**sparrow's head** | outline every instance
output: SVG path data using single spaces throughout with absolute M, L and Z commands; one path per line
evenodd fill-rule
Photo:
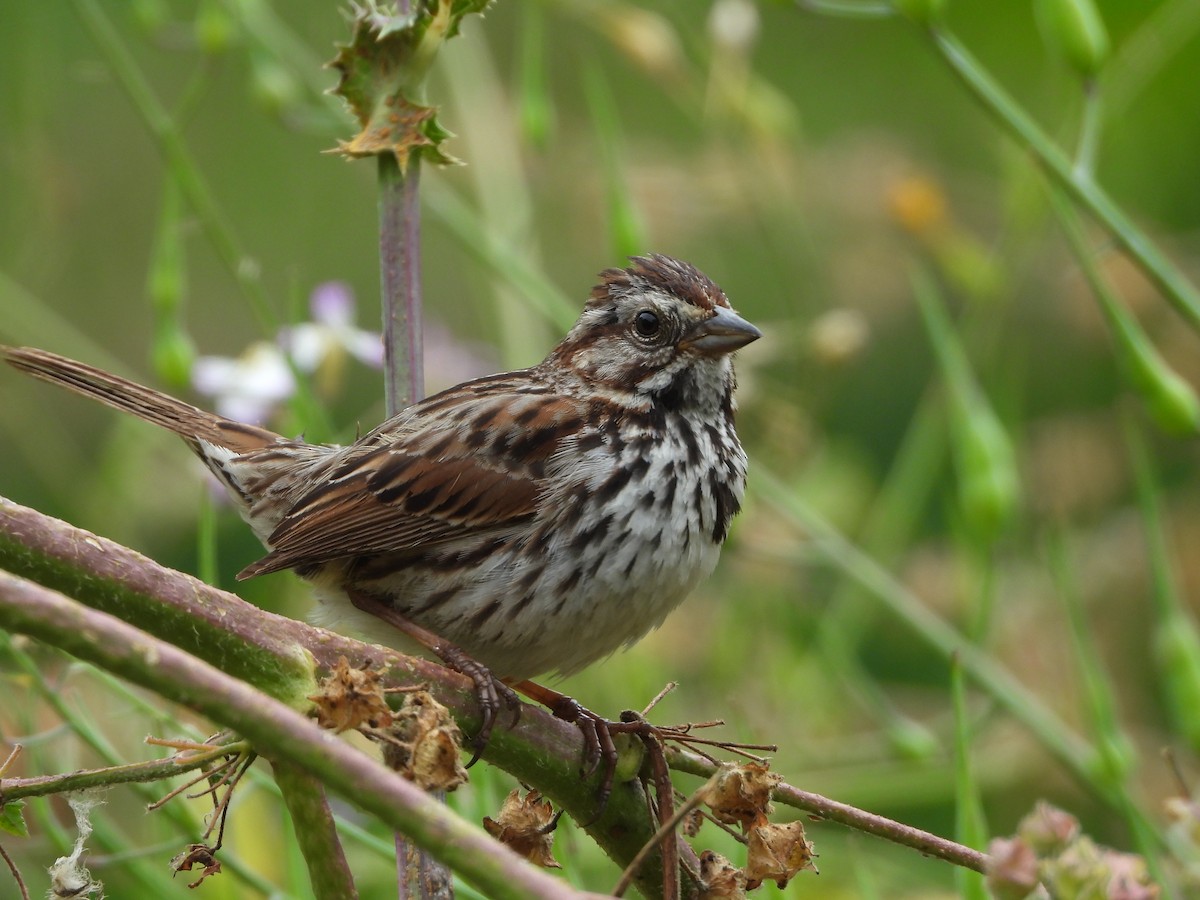
M 548 358 L 555 366 L 568 368 L 595 385 L 607 387 L 616 394 L 636 395 L 629 400 L 655 403 L 663 408 L 704 413 L 727 407 L 735 382 L 730 354 L 761 336 L 760 331 L 733 311 L 724 292 L 693 265 L 658 253 L 632 258 L 629 268 L 604 270 L 578 322 Z

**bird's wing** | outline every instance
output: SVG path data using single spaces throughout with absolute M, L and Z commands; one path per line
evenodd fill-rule
M 544 484 L 546 465 L 562 441 L 583 424 L 583 412 L 578 401 L 548 393 L 516 393 L 502 390 L 466 391 L 461 387 L 428 400 L 406 414 L 394 429 L 380 428 L 346 449 L 347 457 L 297 501 L 266 540 L 272 552 L 239 574 L 242 578 L 344 558 L 410 551 L 438 543 L 502 532 L 534 517 Z

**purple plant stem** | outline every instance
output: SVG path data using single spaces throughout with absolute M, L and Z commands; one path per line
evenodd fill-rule
M 402 170 L 393 154 L 379 156 L 379 197 L 381 288 L 384 352 L 385 408 L 389 417 L 423 397 L 422 294 L 420 263 L 420 209 L 419 192 L 420 156 L 414 152 Z M 409 842 L 404 834 L 397 832 L 395 836 L 400 900 L 415 896 L 424 900 L 453 900 L 451 873 L 421 848 Z
M 393 155 L 379 156 L 379 209 L 382 317 L 383 326 L 386 415 L 390 416 L 424 396 L 420 251 L 419 156 L 413 154 L 403 172 Z

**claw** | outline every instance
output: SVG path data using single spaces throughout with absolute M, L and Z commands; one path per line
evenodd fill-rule
M 506 684 L 498 679 L 485 666 L 471 658 L 457 648 L 442 646 L 437 653 L 447 666 L 470 678 L 473 683 L 477 702 L 480 708 L 481 728 L 471 742 L 473 754 L 466 767 L 470 768 L 478 761 L 485 750 L 500 713 L 501 703 L 513 712 L 513 726 L 519 721 L 521 702 L 516 693 Z
M 575 725 L 581 732 L 584 746 L 580 772 L 584 778 L 589 778 L 603 765 L 603 774 L 597 798 L 597 808 L 588 820 L 580 823 L 580 827 L 588 827 L 603 816 L 612 792 L 618 758 L 618 754 L 612 736 L 612 728 L 622 724 L 607 720 L 586 709 L 572 698 L 559 694 L 553 697 L 542 697 L 555 717 Z M 549 689 L 543 689 L 549 695 Z

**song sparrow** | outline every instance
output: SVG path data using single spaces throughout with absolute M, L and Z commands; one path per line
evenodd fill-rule
M 759 330 L 735 314 L 722 290 L 690 264 L 658 254 L 633 258 L 630 268 L 604 270 L 578 322 L 544 361 L 532 368 L 471 380 L 411 406 L 348 446 L 312 445 L 215 415 L 103 371 L 40 350 L 3 348 L 7 361 L 22 371 L 104 402 L 179 434 L 223 484 L 269 553 L 239 574 L 239 579 L 289 569 L 315 585 L 322 624 L 355 630 L 386 644 L 395 633 L 359 607 L 388 609 L 453 643 L 502 678 L 522 679 L 550 671 L 570 673 L 644 636 L 711 571 L 743 495 L 747 460 L 734 429 L 734 374 L 730 353 L 761 336 Z

